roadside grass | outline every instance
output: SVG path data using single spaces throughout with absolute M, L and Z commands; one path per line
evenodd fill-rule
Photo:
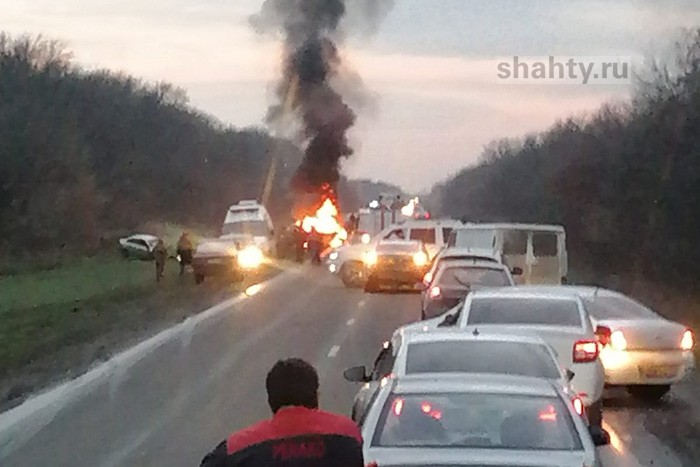
M 116 351 L 134 343 L 158 330 L 183 320 L 188 316 L 201 311 L 252 284 L 270 277 L 280 270 L 276 266 L 269 266 L 239 284 L 224 280 L 208 280 L 200 286 L 195 285 L 191 273 L 179 278 L 179 266 L 175 260 L 168 261 L 162 283 L 155 282 L 155 265 L 151 262 L 126 260 L 114 255 L 73 261 L 53 270 L 14 275 L 0 278 L 0 409 L 56 379 L 75 376 L 85 370 L 96 361 L 105 360 Z

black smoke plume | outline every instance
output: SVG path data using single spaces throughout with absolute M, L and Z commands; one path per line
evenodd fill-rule
M 353 151 L 348 142 L 347 133 L 356 121 L 356 115 L 332 83 L 343 71 L 338 45 L 353 32 L 368 34 L 374 32 L 383 16 L 387 14 L 394 0 L 265 0 L 259 14 L 251 18 L 251 24 L 260 33 L 281 39 L 284 45 L 282 76 L 276 90 L 278 101 L 268 111 L 267 122 L 274 125 L 287 114 L 294 114 L 301 126 L 300 138 L 305 146 L 305 156 L 292 181 L 292 188 L 298 192 L 315 192 L 327 184 L 334 188 L 340 177 L 341 160 L 352 155 Z

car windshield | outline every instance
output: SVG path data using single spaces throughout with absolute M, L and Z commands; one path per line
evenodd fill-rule
M 577 302 L 570 299 L 546 299 L 523 297 L 490 297 L 488 298 L 476 298 L 472 300 L 469 310 L 467 324 L 501 324 L 524 325 L 545 325 L 582 327 L 581 317 Z
M 268 229 L 267 224 L 263 221 L 241 221 L 237 222 L 224 224 L 222 231 L 222 235 L 242 234 L 246 234 L 256 236 L 266 236 L 268 233 Z
M 555 360 L 543 344 L 520 342 L 494 341 L 456 341 L 450 342 L 413 343 L 408 345 L 406 361 L 406 374 L 421 373 L 463 372 L 472 373 L 489 373 L 539 377 L 553 379 L 561 378 L 561 373 Z
M 599 320 L 612 319 L 619 319 L 623 320 L 636 319 L 652 319 L 658 317 L 653 311 L 638 302 L 623 296 L 597 296 L 599 297 L 588 298 L 584 299 L 584 305 L 588 312 L 595 318 Z
M 382 254 L 412 254 L 420 251 L 420 247 L 416 244 L 407 243 L 403 244 L 395 243 L 380 243 L 376 249 L 377 253 Z
M 570 413 L 558 397 L 539 397 L 510 394 L 469 393 L 413 394 L 393 394 L 386 401 L 373 436 L 372 445 L 382 447 L 443 447 L 554 451 L 559 450 L 571 451 L 583 449 Z
M 501 269 L 486 268 L 482 267 L 459 266 L 449 267 L 449 266 L 442 269 L 435 280 L 435 284 L 443 288 L 469 288 L 476 286 L 498 287 L 511 285 L 507 273 Z

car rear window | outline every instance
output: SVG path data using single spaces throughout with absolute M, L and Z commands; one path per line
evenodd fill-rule
M 503 270 L 490 268 L 463 266 L 449 266 L 442 269 L 434 282 L 441 287 L 446 288 L 470 288 L 474 286 L 498 287 L 511 285 L 507 275 Z
M 584 305 L 588 312 L 595 318 L 599 320 L 612 319 L 648 319 L 658 317 L 655 313 L 645 306 L 629 298 L 620 296 L 600 296 L 598 297 L 584 299 Z
M 383 447 L 421 447 L 432 448 L 443 447 L 455 449 L 465 448 L 499 450 L 573 451 L 582 449 L 581 441 L 569 411 L 559 397 L 529 396 L 517 394 L 459 393 L 424 393 L 398 394 L 394 393 L 386 401 L 372 438 L 372 445 Z
M 580 312 L 576 301 L 568 299 L 549 299 L 517 297 L 503 297 L 493 298 L 477 298 L 471 301 L 467 324 L 506 324 L 539 325 L 571 326 L 582 327 Z
M 407 350 L 406 374 L 425 373 L 448 373 L 453 372 L 501 374 L 557 379 L 561 377 L 557 363 L 544 345 L 533 343 L 493 341 L 456 341 L 454 342 L 433 342 L 409 344 Z
M 436 232 L 434 228 L 412 228 L 410 231 L 410 240 L 416 240 L 421 241 L 426 244 L 436 244 Z

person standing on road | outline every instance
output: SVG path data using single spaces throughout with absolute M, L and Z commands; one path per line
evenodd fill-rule
M 167 257 L 167 251 L 163 242 L 160 238 L 154 248 L 153 253 L 156 269 L 156 279 L 159 283 L 163 277 L 164 270 L 165 264 Z
M 193 252 L 193 246 L 191 241 L 187 232 L 183 232 L 180 237 L 177 246 L 177 255 L 179 256 L 180 268 L 180 277 L 184 274 L 186 266 L 192 264 Z
M 234 433 L 204 457 L 200 467 L 284 466 L 289 467 L 359 467 L 363 467 L 362 438 L 358 426 L 348 418 L 318 409 L 318 396 L 319 380 L 316 370 L 306 361 L 295 358 L 278 361 L 267 374 L 266 383 L 269 405 L 273 414 L 271 418 Z

